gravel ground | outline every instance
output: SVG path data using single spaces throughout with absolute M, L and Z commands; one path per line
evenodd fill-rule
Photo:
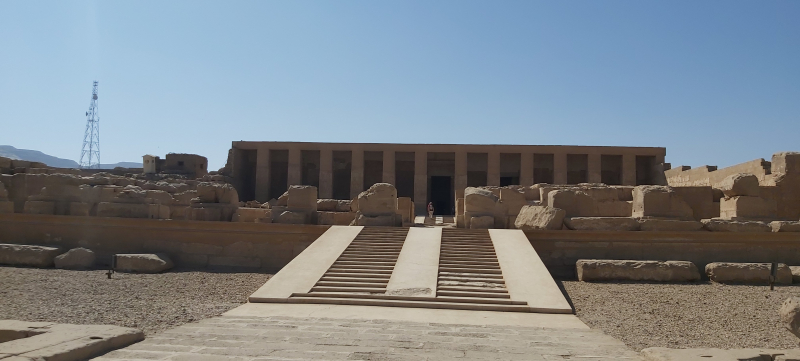
M 637 351 L 649 347 L 692 348 L 710 347 L 727 349 L 736 348 L 769 348 L 786 349 L 798 347 L 798 339 L 780 325 L 778 311 L 782 303 L 787 297 L 800 295 L 800 286 L 777 286 L 773 292 L 766 286 L 724 285 L 707 282 L 692 284 L 597 283 L 589 283 L 573 281 L 560 281 L 575 306 L 578 317 L 592 328 L 597 328 L 622 341 Z
M 269 279 L 272 275 L 259 273 L 221 273 L 175 270 L 161 274 L 138 274 L 116 273 L 109 280 L 103 270 L 83 271 L 4 267 L 0 267 L 0 319 L 9 319 L 80 324 L 109 324 L 139 328 L 150 334 L 186 323 L 218 315 L 246 302 L 248 296 Z

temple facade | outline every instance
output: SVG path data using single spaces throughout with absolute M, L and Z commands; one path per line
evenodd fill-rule
M 385 182 L 395 185 L 400 197 L 411 197 L 419 214 L 423 213 L 427 202 L 433 202 L 439 214 L 453 214 L 455 194 L 471 186 L 532 185 L 538 183 L 562 184 L 603 183 L 610 185 L 632 185 L 655 184 L 662 182 L 666 149 L 661 147 L 612 147 L 590 146 L 512 145 L 402 144 L 352 143 L 273 142 L 233 141 L 229 165 L 241 200 L 256 200 L 262 202 L 278 197 L 286 191 L 289 185 L 312 185 L 318 187 L 319 198 L 352 199 L 374 183 Z

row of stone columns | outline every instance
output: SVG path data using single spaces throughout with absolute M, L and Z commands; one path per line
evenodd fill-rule
M 329 149 L 320 149 L 319 198 L 331 198 L 333 191 L 333 151 Z M 351 198 L 356 197 L 364 188 L 364 149 L 355 149 L 351 150 L 351 173 L 350 182 Z M 415 152 L 414 200 L 427 200 L 427 152 Z M 259 149 L 257 156 L 257 183 L 256 196 L 260 199 L 266 198 L 265 180 L 269 179 L 269 149 Z M 302 150 L 298 147 L 288 148 L 288 185 L 302 184 Z M 455 164 L 454 185 L 457 190 L 467 188 L 467 151 L 455 152 Z M 488 152 L 487 186 L 500 186 L 500 152 Z M 533 171 L 533 153 L 521 153 L 520 176 L 520 184 L 525 186 L 534 184 Z M 567 184 L 567 153 L 554 153 L 554 184 Z M 384 150 L 382 181 L 396 185 L 395 174 L 395 151 Z M 634 185 L 636 181 L 636 162 L 635 155 L 623 155 L 622 184 L 627 185 Z M 588 154 L 588 183 L 601 183 L 601 154 Z

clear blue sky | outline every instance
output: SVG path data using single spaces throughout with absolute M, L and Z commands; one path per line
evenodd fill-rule
M 145 153 L 190 152 L 208 156 L 211 169 L 222 167 L 232 140 L 353 142 L 610 145 L 667 147 L 667 161 L 677 165 L 730 165 L 788 150 L 800 151 L 800 1 L 358 1 L 4 1 L 0 1 L 0 143 L 78 160 L 93 80 L 99 80 L 102 162 L 139 161 Z

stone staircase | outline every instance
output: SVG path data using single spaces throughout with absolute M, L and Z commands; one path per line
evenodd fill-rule
M 476 230 L 443 229 L 439 259 L 438 283 L 435 296 L 410 296 L 386 294 L 387 286 L 408 232 L 408 228 L 365 227 L 311 289 L 308 293 L 293 293 L 285 302 L 292 303 L 336 304 L 474 310 L 530 312 L 527 302 L 512 301 L 505 284 L 502 272 L 488 230 Z

